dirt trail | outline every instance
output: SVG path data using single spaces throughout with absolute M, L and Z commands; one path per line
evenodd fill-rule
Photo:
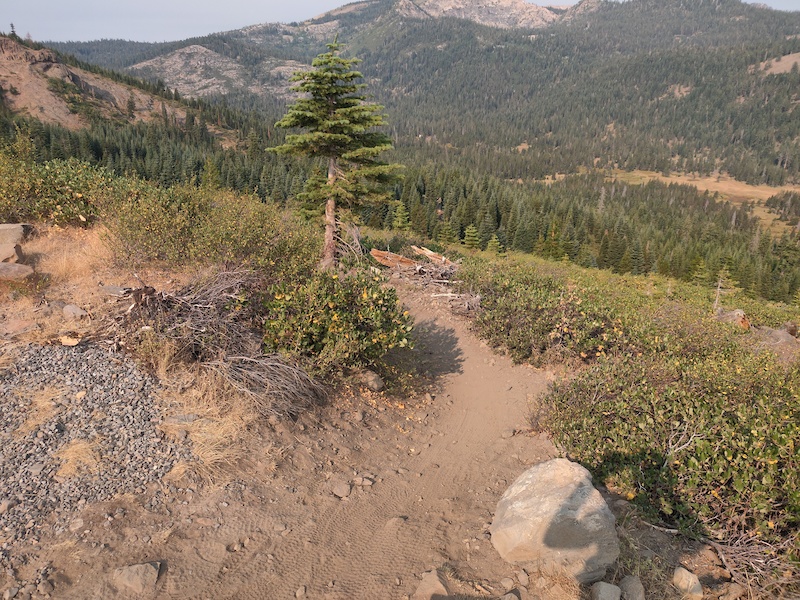
M 128 597 L 115 593 L 108 576 L 115 566 L 150 560 L 165 561 L 156 597 L 175 599 L 193 598 L 288 599 L 303 591 L 305 598 L 345 599 L 404 598 L 413 594 L 424 571 L 445 566 L 457 591 L 479 597 L 474 581 L 496 594 L 500 592 L 499 579 L 512 575 L 514 570 L 500 560 L 485 533 L 496 503 L 509 484 L 528 467 L 555 455 L 548 439 L 530 433 L 525 422 L 530 403 L 544 391 L 549 377 L 546 372 L 512 364 L 509 359 L 493 354 L 468 328 L 428 294 L 406 289 L 401 296 L 417 322 L 417 358 L 421 375 L 435 378 L 436 393 L 404 420 L 381 410 L 365 410 L 354 423 L 352 410 L 301 421 L 282 433 L 295 441 L 276 472 L 272 474 L 265 454 L 253 449 L 253 474 L 242 482 L 196 497 L 178 492 L 166 515 L 155 515 L 135 506 L 127 507 L 127 528 L 82 514 L 88 532 L 79 543 L 69 542 L 70 555 L 53 556 L 55 565 L 72 583 L 63 597 L 95 598 Z M 341 500 L 331 493 L 335 484 L 359 482 L 364 477 L 373 485 L 353 485 L 349 496 Z M 154 531 L 143 541 L 146 529 Z

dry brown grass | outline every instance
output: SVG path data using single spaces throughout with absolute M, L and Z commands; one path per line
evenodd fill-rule
M 40 229 L 39 235 L 26 242 L 23 250 L 26 256 L 30 258 L 38 272 L 49 276 L 51 285 L 67 283 L 75 284 L 88 279 L 95 288 L 97 281 L 92 281 L 99 272 L 106 270 L 111 263 L 112 255 L 103 238 L 103 230 L 100 226 L 89 230 L 74 228 L 53 228 Z
M 30 400 L 26 411 L 25 420 L 16 433 L 21 436 L 27 435 L 51 419 L 59 411 L 56 400 L 64 394 L 64 390 L 54 386 L 48 386 L 43 389 L 29 392 L 25 391 L 18 391 L 22 397 L 26 397 Z
M 92 471 L 96 471 L 100 463 L 100 456 L 98 450 L 99 445 L 98 441 L 91 442 L 87 440 L 77 439 L 71 441 L 56 452 L 55 456 L 61 463 L 57 472 L 57 476 L 62 477 L 70 477 Z
M 800 193 L 800 185 L 788 185 L 777 187 L 765 185 L 753 185 L 733 179 L 728 176 L 710 177 L 701 177 L 690 174 L 672 174 L 667 177 L 660 173 L 639 170 L 631 171 L 615 170 L 613 174 L 615 179 L 632 184 L 641 184 L 656 180 L 667 184 L 672 183 L 691 185 L 701 191 L 718 192 L 722 201 L 728 201 L 735 205 L 739 205 L 749 202 L 754 203 L 754 215 L 773 233 L 779 235 L 788 230 L 788 226 L 765 208 L 765 201 L 770 197 L 785 191 Z
M 766 72 L 763 75 L 789 73 L 796 63 L 800 68 L 800 52 L 797 52 L 786 55 L 780 57 L 776 57 L 760 63 L 758 70 Z
M 636 529 L 631 521 L 636 518 L 632 515 L 628 515 L 617 521 L 617 529 L 620 540 L 620 555 L 616 564 L 616 571 L 613 577 L 613 581 L 621 581 L 626 575 L 633 575 L 639 577 L 647 593 L 648 597 L 659 598 L 666 600 L 678 600 L 682 597 L 671 584 L 672 571 L 666 559 L 659 554 L 659 548 L 646 548 L 636 534 Z M 645 558 L 644 549 L 654 551 L 651 558 Z
M 198 480 L 208 483 L 218 483 L 235 478 L 241 471 L 248 456 L 255 445 L 252 429 L 255 424 L 262 420 L 262 416 L 219 377 L 213 373 L 199 371 L 191 373 L 185 369 L 177 368 L 170 374 L 169 391 L 164 394 L 168 418 L 159 426 L 166 435 L 176 440 L 186 436 L 191 442 L 195 460 L 191 462 L 180 461 L 166 477 L 173 482 L 185 479 Z M 257 446 L 263 449 L 263 441 Z

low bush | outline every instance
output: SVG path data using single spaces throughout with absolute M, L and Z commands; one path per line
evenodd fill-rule
M 11 147 L 0 151 L 0 220 L 7 222 L 37 221 L 62 226 L 67 225 L 86 226 L 98 218 L 99 208 L 113 192 L 111 186 L 112 179 L 104 170 L 74 159 L 50 161 L 42 164 L 36 163 L 31 159 L 31 150 L 22 136 L 18 136 L 17 142 Z
M 264 349 L 269 352 L 277 352 L 305 362 L 314 372 L 325 373 L 338 369 L 373 364 L 391 348 L 408 346 L 411 321 L 407 313 L 401 312 L 394 289 L 382 285 L 382 279 L 363 272 L 355 272 L 345 275 L 328 272 L 315 272 L 307 279 L 293 283 L 284 283 L 271 288 L 263 299 L 263 311 Z
M 481 310 L 476 320 L 480 334 L 495 347 L 503 347 L 515 361 L 539 365 L 550 362 L 573 359 L 590 362 L 614 352 L 636 353 L 640 350 L 619 317 L 600 295 L 591 289 L 569 285 L 550 275 L 508 265 L 501 269 L 485 269 L 481 260 L 469 259 L 460 273 L 465 285 L 481 296 Z
M 122 260 L 149 261 L 165 261 L 173 264 L 202 263 L 250 264 L 281 277 L 291 277 L 312 270 L 318 258 L 319 234 L 313 227 L 274 205 L 264 203 L 254 196 L 240 195 L 230 192 L 203 189 L 187 184 L 166 188 L 160 188 L 139 180 L 118 180 L 119 191 L 114 201 L 104 208 L 104 216 L 111 235 L 112 244 Z
M 793 534 L 800 525 L 800 409 L 794 391 L 800 384 L 800 374 L 795 368 L 787 373 L 769 354 L 725 353 L 665 361 L 657 357 L 609 360 L 581 373 L 576 379 L 555 386 L 546 399 L 552 408 L 546 424 L 568 453 L 660 520 L 697 533 L 727 539 L 753 533 L 773 543 Z

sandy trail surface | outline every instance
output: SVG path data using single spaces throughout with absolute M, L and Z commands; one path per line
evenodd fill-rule
M 529 431 L 527 414 L 552 377 L 548 372 L 514 364 L 507 358 L 495 354 L 471 333 L 466 322 L 452 315 L 445 303 L 427 292 L 399 285 L 401 299 L 417 320 L 417 345 L 411 357 L 420 378 L 431 385 L 422 398 L 404 399 L 354 395 L 292 423 L 274 425 L 275 444 L 265 434 L 263 447 L 254 447 L 245 473 L 239 480 L 216 488 L 166 487 L 163 503 L 158 510 L 137 497 L 87 508 L 70 531 L 44 543 L 40 558 L 48 561 L 54 571 L 55 598 L 188 598 L 287 599 L 297 597 L 335 599 L 407 598 L 413 594 L 424 572 L 439 567 L 448 575 L 454 590 L 469 598 L 501 595 L 500 579 L 514 575 L 514 569 L 500 560 L 486 533 L 497 502 L 510 483 L 528 467 L 556 455 L 548 438 Z M 144 596 L 131 595 L 113 579 L 116 568 L 150 560 L 163 564 L 155 591 Z

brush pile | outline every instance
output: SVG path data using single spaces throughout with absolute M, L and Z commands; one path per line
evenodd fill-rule
M 311 406 L 324 400 L 325 388 L 314 380 L 301 368 L 276 354 L 261 353 L 261 336 L 257 329 L 259 315 L 254 300 L 260 287 L 260 274 L 246 269 L 215 271 L 190 283 L 175 293 L 158 292 L 150 286 L 121 290 L 119 297 L 130 302 L 121 306 L 113 318 L 113 330 L 118 346 L 136 349 L 138 354 L 154 366 L 168 356 L 172 362 L 214 375 L 220 384 L 249 404 L 261 416 L 294 417 Z

